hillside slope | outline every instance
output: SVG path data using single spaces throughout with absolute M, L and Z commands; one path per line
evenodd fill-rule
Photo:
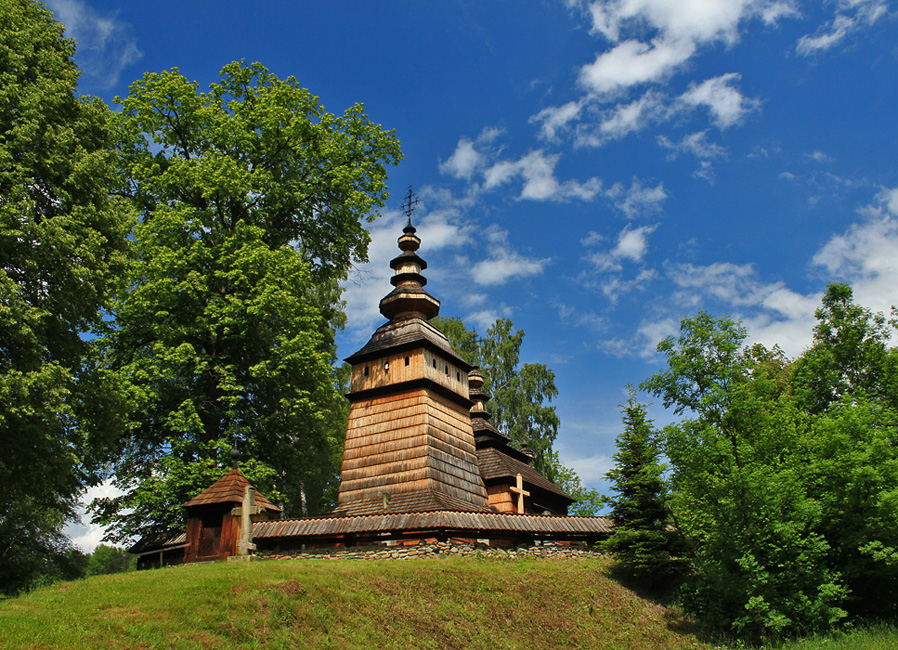
M 513 649 L 583 648 L 616 650 L 711 648 L 693 635 L 686 623 L 660 606 L 640 598 L 608 578 L 608 563 L 601 560 L 503 560 L 464 558 L 400 561 L 282 561 L 196 565 L 94 578 L 58 585 L 0 604 L 0 648 L 46 648 L 366 648 Z

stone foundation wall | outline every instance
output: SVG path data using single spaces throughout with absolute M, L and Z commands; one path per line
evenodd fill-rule
M 369 560 L 380 559 L 401 560 L 430 558 L 444 556 L 468 556 L 486 558 L 516 558 L 521 557 L 544 558 L 592 558 L 605 557 L 604 553 L 589 548 L 585 546 L 560 545 L 549 542 L 538 543 L 534 545 L 503 548 L 492 547 L 486 544 L 445 542 L 421 543 L 414 545 L 386 545 L 333 548 L 322 548 L 302 550 L 266 550 L 257 552 L 253 559 L 260 560 L 316 559 L 352 559 Z

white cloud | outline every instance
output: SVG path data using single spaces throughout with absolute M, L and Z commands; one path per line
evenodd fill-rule
M 474 171 L 479 167 L 484 157 L 474 149 L 473 142 L 467 138 L 461 138 L 455 151 L 447 161 L 441 162 L 439 167 L 441 172 L 446 173 L 459 178 L 470 178 Z
M 518 199 L 559 201 L 574 198 L 587 201 L 592 200 L 601 189 L 602 183 L 600 179 L 594 177 L 583 183 L 572 179 L 561 183 L 556 177 L 554 170 L 560 158 L 560 154 L 547 154 L 542 150 L 534 150 L 515 161 L 506 160 L 495 163 L 484 171 L 484 189 L 492 189 L 510 182 L 515 179 L 520 179 L 524 182 Z
M 864 220 L 854 224 L 843 234 L 833 236 L 812 260 L 814 264 L 825 269 L 833 280 L 845 280 L 853 284 L 855 301 L 874 310 L 888 313 L 893 305 L 898 305 L 898 284 L 895 280 L 898 275 L 898 188 L 881 190 L 874 203 L 861 209 Z
M 451 175 L 457 178 L 470 179 L 474 173 L 480 170 L 486 162 L 487 154 L 482 151 L 485 147 L 489 152 L 489 145 L 497 138 L 501 131 L 495 128 L 485 128 L 475 141 L 464 136 L 460 139 L 453 154 L 444 162 L 440 162 L 439 168 L 442 173 Z
M 829 163 L 833 162 L 833 159 L 822 151 L 817 150 L 810 153 L 804 155 L 804 157 L 815 162 L 822 163 Z
M 721 129 L 741 123 L 745 115 L 759 108 L 760 102 L 756 99 L 746 98 L 735 88 L 731 84 L 742 77 L 737 73 L 729 73 L 708 79 L 699 84 L 692 84 L 686 92 L 680 97 L 680 101 L 691 107 L 706 107 L 710 112 L 716 125 Z
M 586 256 L 586 260 L 594 267 L 594 272 L 602 275 L 598 279 L 585 274 L 580 278 L 586 286 L 598 288 L 612 303 L 616 303 L 622 295 L 642 287 L 657 276 L 655 269 L 640 268 L 632 278 L 626 280 L 622 276 L 625 264 L 640 264 L 644 259 L 648 251 L 648 236 L 656 229 L 657 225 L 635 227 L 627 226 L 618 233 L 615 245 L 608 250 L 594 252 Z M 587 246 L 592 246 L 603 241 L 594 232 L 580 242 Z
M 752 264 L 713 263 L 704 267 L 688 264 L 678 265 L 669 269 L 669 275 L 679 289 L 673 296 L 674 303 L 692 310 L 706 307 L 709 302 L 715 302 L 726 313 L 742 321 L 748 331 L 750 343 L 758 342 L 768 347 L 779 345 L 789 356 L 796 356 L 810 344 L 814 322 L 814 312 L 819 303 L 819 295 L 804 295 L 790 290 L 781 282 L 763 283 L 759 278 Z
M 481 332 L 486 332 L 499 318 L 510 318 L 513 314 L 513 310 L 508 306 L 504 304 L 494 305 L 493 308 L 476 311 L 468 314 L 463 319 L 465 323 L 470 325 Z
M 599 454 L 591 456 L 575 456 L 565 453 L 562 461 L 564 465 L 574 470 L 581 480 L 584 485 L 594 484 L 603 480 L 608 471 L 614 466 L 613 458 Z
M 628 40 L 605 52 L 598 54 L 595 61 L 582 67 L 579 78 L 580 82 L 588 91 L 601 95 L 612 95 L 632 86 L 648 82 L 658 81 L 673 72 L 692 56 L 695 50 L 694 44 L 687 41 L 668 42 L 661 40 L 645 43 L 634 40 Z
M 507 232 L 496 227 L 487 230 L 486 234 L 490 242 L 490 258 L 476 263 L 471 266 L 471 277 L 476 284 L 483 286 L 492 286 L 506 284 L 510 279 L 528 277 L 541 274 L 546 266 L 551 262 L 551 258 L 527 258 L 510 249 L 507 238 Z
M 616 304 L 622 295 L 635 291 L 643 289 L 648 283 L 656 278 L 658 274 L 655 269 L 647 268 L 643 268 L 633 277 L 629 279 L 625 279 L 622 275 L 614 275 L 603 277 L 600 282 L 596 283 L 601 291 L 612 304 Z
M 552 141 L 577 123 L 575 144 L 582 146 L 602 146 L 608 142 L 642 130 L 652 124 L 667 121 L 680 114 L 702 108 L 707 109 L 714 123 L 721 129 L 741 123 L 746 115 L 760 106 L 759 100 L 745 97 L 733 84 L 739 77 L 738 73 L 725 74 L 693 86 L 675 100 L 652 87 L 635 101 L 627 95 L 636 87 L 661 84 L 682 71 L 703 48 L 720 43 L 730 46 L 738 42 L 743 24 L 756 18 L 771 26 L 784 17 L 798 16 L 797 0 L 598 0 L 591 2 L 570 3 L 584 8 L 594 34 L 603 36 L 609 46 L 596 53 L 594 60 L 580 67 L 578 80 L 585 93 L 581 98 L 558 107 L 545 108 L 531 119 L 541 125 L 541 136 Z M 601 104 L 621 102 L 609 109 L 600 109 Z
M 580 240 L 581 245 L 586 246 L 593 246 L 604 240 L 604 236 L 599 233 L 594 231 L 590 231 L 587 236 Z
M 684 136 L 679 142 L 674 142 L 662 135 L 657 138 L 659 145 L 671 152 L 668 157 L 670 159 L 675 159 L 679 154 L 688 153 L 705 160 L 723 157 L 727 153 L 725 148 L 718 144 L 708 140 L 707 135 L 707 129 Z
M 85 509 L 94 499 L 103 498 L 114 498 L 125 493 L 113 486 L 111 478 L 100 485 L 88 489 L 80 500 L 79 505 L 76 510 L 79 517 L 78 521 L 67 524 L 62 531 L 72 542 L 78 548 L 85 553 L 92 553 L 97 545 L 101 544 L 106 533 L 106 528 L 97 524 L 91 523 Z
M 801 37 L 796 44 L 796 52 L 802 56 L 811 56 L 830 49 L 840 44 L 848 37 L 866 26 L 872 25 L 888 13 L 888 2 L 884 0 L 838 0 L 836 15 L 813 35 L 809 34 Z
M 76 60 L 87 79 L 91 79 L 104 88 L 110 88 L 116 84 L 122 72 L 130 65 L 138 61 L 143 56 L 137 46 L 132 26 L 118 20 L 117 12 L 100 13 L 79 0 L 48 0 L 47 4 L 57 18 L 66 28 L 66 36 L 77 41 Z
M 679 331 L 679 321 L 671 317 L 656 317 L 643 320 L 634 332 L 629 337 L 618 337 L 599 341 L 598 348 L 616 357 L 621 358 L 635 356 L 645 359 L 652 358 L 656 353 L 658 343 L 668 336 L 675 336 Z
M 700 168 L 692 172 L 692 177 L 701 179 L 713 185 L 715 178 L 714 168 L 712 163 L 708 160 L 702 160 L 700 163 Z
M 621 357 L 628 356 L 653 357 L 656 344 L 665 336 L 678 333 L 679 325 L 674 316 L 706 309 L 716 314 L 727 314 L 743 323 L 748 332 L 748 343 L 761 343 L 769 348 L 778 345 L 790 358 L 799 355 L 811 344 L 816 320 L 813 314 L 820 304 L 821 292 L 798 293 L 780 281 L 764 282 L 753 265 L 719 262 L 706 265 L 680 264 L 666 266 L 666 276 L 673 284 L 674 292 L 657 306 L 655 317 L 643 321 L 632 335 L 602 341 L 598 347 L 610 354 Z M 898 188 L 882 188 L 872 203 L 859 209 L 862 220 L 852 225 L 843 233 L 832 237 L 812 258 L 811 263 L 825 272 L 824 281 L 846 281 L 852 285 L 856 302 L 875 311 L 889 313 L 892 306 L 898 304 L 898 214 Z
M 654 187 L 644 186 L 640 180 L 634 179 L 628 189 L 622 183 L 617 183 L 605 191 L 605 195 L 612 200 L 615 206 L 619 209 L 629 218 L 651 214 L 659 212 L 668 196 L 661 183 Z
M 611 109 L 602 111 L 602 116 L 597 125 L 578 129 L 575 144 L 579 146 L 601 146 L 611 140 L 619 140 L 631 133 L 638 132 L 650 125 L 668 119 L 669 113 L 662 96 L 653 91 L 648 91 L 639 98 L 627 104 L 619 104 Z
M 625 62 L 641 56 L 650 56 L 653 60 L 635 66 L 631 65 L 629 77 L 622 73 L 618 75 L 618 83 L 642 83 L 662 68 L 667 72 L 673 67 L 681 65 L 694 53 L 699 45 L 721 42 L 731 45 L 738 40 L 740 25 L 747 20 L 759 18 L 769 25 L 784 17 L 797 14 L 793 0 L 598 0 L 589 4 L 587 12 L 594 32 L 602 35 L 611 43 L 619 43 L 626 32 L 638 33 L 648 31 L 656 35 L 650 45 L 636 41 L 625 41 L 620 45 L 629 44 L 615 56 Z M 656 48 L 662 51 L 651 54 Z
M 573 101 L 558 107 L 548 107 L 530 118 L 530 123 L 540 123 L 540 137 L 550 141 L 556 140 L 558 131 L 566 129 L 569 122 L 579 117 L 582 107 L 582 102 Z

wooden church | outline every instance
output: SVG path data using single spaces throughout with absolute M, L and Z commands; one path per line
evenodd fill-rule
M 164 540 L 143 540 L 131 550 L 154 564 L 220 558 L 237 553 L 237 510 L 253 508 L 252 522 L 243 533 L 248 548 L 316 548 L 458 539 L 502 546 L 549 540 L 564 542 L 593 542 L 610 533 L 610 521 L 600 517 L 569 517 L 566 512 L 573 499 L 531 467 L 532 451 L 513 448 L 508 438 L 490 424 L 482 373 L 454 352 L 444 334 L 429 321 L 439 313 L 440 302 L 425 290 L 427 263 L 417 254 L 421 241 L 410 221 L 397 241 L 401 253 L 391 261 L 393 289 L 380 302 L 380 311 L 386 319 L 365 346 L 345 360 L 351 365 L 350 406 L 337 506 L 326 516 L 276 520 L 278 509 L 258 494 L 254 504 L 246 504 L 243 492 L 251 488 L 236 469 L 185 504 L 188 520 L 187 533 Z

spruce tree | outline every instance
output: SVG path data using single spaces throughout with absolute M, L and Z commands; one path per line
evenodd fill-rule
M 618 496 L 608 499 L 612 507 L 611 517 L 614 523 L 614 532 L 605 544 L 605 549 L 613 553 L 626 573 L 640 581 L 664 582 L 675 573 L 672 555 L 674 540 L 673 532 L 668 529 L 668 513 L 665 501 L 666 490 L 662 475 L 664 468 L 659 459 L 661 453 L 657 434 L 650 419 L 646 417 L 646 406 L 636 400 L 635 391 L 631 389 L 626 404 L 621 405 L 624 429 L 616 440 L 617 451 L 613 457 L 616 465 L 606 475 Z

